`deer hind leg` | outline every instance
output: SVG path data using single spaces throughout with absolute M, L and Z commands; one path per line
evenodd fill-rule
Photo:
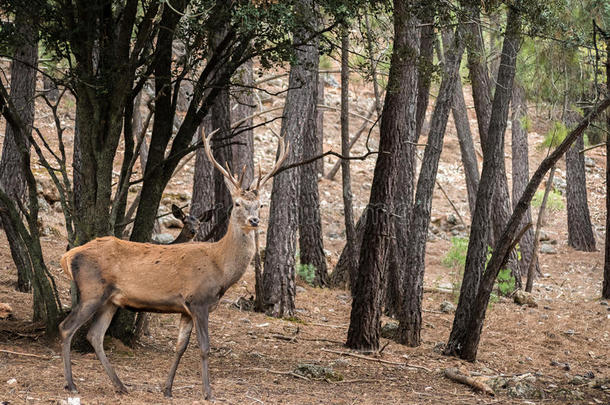
M 210 350 L 208 327 L 209 308 L 207 305 L 204 305 L 191 308 L 195 319 L 195 323 L 198 341 L 201 351 L 203 389 L 205 400 L 213 400 L 210 383 L 208 366 L 209 348 Z
M 93 323 L 87 334 L 87 338 L 95 350 L 97 356 L 118 392 L 121 393 L 127 393 L 127 389 L 120 380 L 106 356 L 103 347 L 103 342 L 105 333 L 112 320 L 117 308 L 114 304 L 108 302 L 98 310 Z
M 62 340 L 62 354 L 64 366 L 64 374 L 67 382 L 66 389 L 74 393 L 78 392 L 73 380 L 70 356 L 71 343 L 73 336 L 78 329 L 93 316 L 93 315 L 103 304 L 102 300 L 98 299 L 79 303 L 59 326 L 60 333 Z
M 193 325 L 193 320 L 188 314 L 182 314 L 180 321 L 179 333 L 176 345 L 176 350 L 173 363 L 170 369 L 168 377 L 164 385 L 163 391 L 165 397 L 172 397 L 172 390 L 173 382 L 178 365 L 188 345 Z

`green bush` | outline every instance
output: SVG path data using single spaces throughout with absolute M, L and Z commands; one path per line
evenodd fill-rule
M 548 196 L 547 201 L 546 208 L 551 211 L 560 211 L 564 210 L 565 206 L 562 196 L 558 191 L 552 190 L 551 191 Z M 542 203 L 544 192 L 543 190 L 538 190 L 535 194 L 534 198 L 532 200 L 531 205 L 534 207 L 540 207 Z
M 298 263 L 297 266 L 296 271 L 298 276 L 309 285 L 313 285 L 313 280 L 314 282 L 316 268 L 314 265 L 310 264 L 304 264 Z
M 463 269 L 465 265 L 467 251 L 468 247 L 469 239 L 460 237 L 452 237 L 451 241 L 452 245 L 448 252 L 442 260 L 442 264 L 448 268 Z
M 498 274 L 497 281 L 497 289 L 500 295 L 506 296 L 510 294 L 515 290 L 516 279 L 511 273 L 510 269 L 501 269 Z

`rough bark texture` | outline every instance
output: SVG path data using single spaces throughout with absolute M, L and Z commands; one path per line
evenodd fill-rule
M 439 91 L 431 121 L 431 125 L 418 180 L 414 203 L 412 209 L 407 242 L 407 246 L 404 264 L 404 279 L 401 292 L 403 296 L 398 335 L 399 342 L 415 347 L 421 344 L 423 282 L 425 267 L 425 251 L 432 206 L 432 199 L 446 127 L 453 100 L 455 96 L 456 83 L 458 79 L 459 68 L 464 48 L 462 27 L 458 26 L 455 37 L 446 55 L 444 76 Z
M 332 287 L 339 288 L 348 288 L 352 289 L 353 285 L 351 280 L 355 280 L 355 276 L 360 256 L 360 250 L 364 236 L 366 221 L 366 215 L 367 211 L 365 209 L 355 226 L 355 250 L 352 257 L 351 254 L 346 244 L 343 249 L 334 270 L 330 276 L 330 283 Z
M 317 140 L 317 147 L 316 151 L 318 155 L 323 154 L 324 128 L 324 108 L 317 108 L 317 120 L 316 124 Z M 325 83 L 323 79 L 318 74 L 318 105 L 325 105 Z M 320 176 L 324 176 L 324 159 L 318 159 L 315 163 L 316 171 Z
M 399 158 L 402 153 L 403 132 L 406 126 L 404 110 L 410 89 L 402 84 L 408 82 L 412 74 L 412 56 L 418 51 L 410 46 L 410 30 L 414 29 L 408 10 L 408 1 L 394 0 L 394 42 L 386 96 L 381 119 L 379 153 L 376 163 L 369 202 L 367 208 L 367 217 L 363 241 L 360 251 L 360 259 L 352 292 L 353 297 L 348 334 L 346 343 L 348 347 L 361 350 L 377 350 L 379 346 L 380 324 L 386 263 L 394 221 L 394 197 L 399 168 Z
M 610 232 L 608 232 L 610 229 L 610 142 L 606 142 L 606 210 L 605 233 L 605 249 L 604 272 L 602 290 L 602 297 L 610 300 Z M 606 69 L 607 83 L 610 83 L 610 55 L 608 55 L 606 61 Z M 606 113 L 606 127 L 609 132 L 610 130 L 610 114 Z M 607 48 L 610 49 L 610 37 L 606 42 Z M 610 86 L 608 86 L 606 90 L 608 95 L 610 95 Z
M 529 159 L 527 131 L 522 127 L 522 119 L 527 115 L 527 108 L 524 89 L 520 86 L 515 84 L 513 91 L 511 119 L 512 151 L 512 191 L 513 211 L 516 207 L 517 203 L 521 197 L 529 179 Z M 519 244 L 519 249 L 521 253 L 521 269 L 527 268 L 528 270 L 532 259 L 532 254 L 534 243 L 534 230 L 531 228 L 525 232 Z M 531 209 L 528 208 L 521 225 L 524 226 L 532 221 Z M 536 272 L 540 272 L 537 257 L 535 257 L 533 266 Z
M 300 169 L 297 167 L 274 176 L 273 181 L 263 276 L 264 303 L 267 314 L 278 317 L 285 317 L 294 315 L 296 234 L 298 226 L 298 211 L 300 184 Z M 289 88 L 283 113 L 281 135 L 291 145 L 285 164 L 295 163 L 301 160 L 304 130 L 315 125 L 307 123 L 316 119 L 315 113 L 317 81 L 317 75 L 318 51 L 315 45 L 305 45 L 297 49 L 295 61 L 291 67 L 289 78 Z M 301 0 L 296 3 L 298 16 L 305 22 L 295 33 L 294 42 L 299 43 L 309 36 L 306 23 L 313 24 L 313 9 L 311 0 Z
M 478 163 L 475 151 L 463 90 L 461 78 L 458 74 L 454 92 L 452 107 L 452 114 L 458 138 L 461 154 L 461 158 L 464 169 L 467 192 L 470 212 L 473 213 L 476 201 L 476 194 L 479 181 L 479 177 Z M 444 49 L 449 49 L 453 35 L 450 31 L 444 31 L 443 36 Z
M 321 287 L 327 286 L 327 267 L 323 244 L 322 223 L 320 213 L 320 203 L 318 186 L 317 161 L 300 167 L 300 193 L 299 216 L 299 235 L 300 263 L 304 265 L 313 265 L 315 269 L 314 285 Z M 310 98 L 314 100 L 314 106 L 302 105 L 312 117 L 305 122 L 302 135 L 303 149 L 302 156 L 303 160 L 319 155 L 320 142 L 317 129 L 318 113 L 317 105 L 318 95 L 318 63 L 314 62 L 313 66 L 307 66 L 307 69 L 315 70 L 314 81 L 313 85 L 307 87 L 307 91 L 313 91 L 312 95 L 305 95 L 309 102 Z M 312 44 L 315 49 L 309 49 L 310 53 L 316 52 L 315 61 L 319 61 L 318 40 L 314 40 Z M 312 60 L 314 55 L 308 55 Z
M 253 62 L 249 59 L 236 73 L 233 81 L 246 87 L 236 87 L 232 91 L 234 99 L 230 114 L 232 124 L 235 125 L 255 113 L 255 103 L 252 89 L 248 87 L 253 85 Z M 254 151 L 253 136 L 253 119 L 249 118 L 236 128 L 237 135 L 232 138 L 231 142 L 235 143 L 232 147 L 232 158 L 234 171 L 241 173 L 243 167 L 246 167 L 244 182 L 245 187 L 251 183 L 254 177 L 254 166 L 253 155 Z
M 415 170 L 415 145 L 418 136 L 417 125 L 418 91 L 429 92 L 429 83 L 427 88 L 417 90 L 420 76 L 429 81 L 429 72 L 422 72 L 418 67 L 417 61 L 420 48 L 420 34 L 416 26 L 417 19 L 413 18 L 409 22 L 410 26 L 405 28 L 405 36 L 400 45 L 403 47 L 401 51 L 410 59 L 402 66 L 400 86 L 407 88 L 400 94 L 405 97 L 402 99 L 403 107 L 399 114 L 394 117 L 402 127 L 399 133 L 401 146 L 400 153 L 397 157 L 397 171 L 396 190 L 393 195 L 394 214 L 394 236 L 390 241 L 390 251 L 386 265 L 385 306 L 385 313 L 391 316 L 399 316 L 402 305 L 401 299 L 405 296 L 402 291 L 406 268 L 405 263 L 407 259 L 409 249 L 408 240 L 411 230 Z
M 434 44 L 436 37 L 433 23 L 434 13 L 428 10 L 424 14 L 421 19 L 423 25 L 420 31 L 420 40 L 419 69 L 417 89 L 416 135 L 414 139 L 418 139 L 421 134 L 429 101 L 429 97 L 432 72 L 434 68 L 433 60 Z
M 568 232 L 568 245 L 577 250 L 591 252 L 596 250 L 595 238 L 592 227 L 587 197 L 586 178 L 584 157 L 584 153 L 579 153 L 584 147 L 584 141 L 581 136 L 566 153 L 566 189 Z
M 515 71 L 516 62 L 520 41 L 520 17 L 516 9 L 510 8 L 508 14 L 506 32 L 501 57 L 502 59 L 493 104 L 487 142 L 483 146 L 484 159 L 482 172 L 478 190 L 475 211 L 473 216 L 466 262 L 459 300 L 449 340 L 445 349 L 445 354 L 456 355 L 470 360 L 474 359 L 471 351 L 465 351 L 466 344 L 470 343 L 473 332 L 470 323 L 477 315 L 474 308 L 476 296 L 485 265 L 490 228 L 492 199 L 497 179 L 497 173 L 502 170 L 504 157 L 504 137 L 507 121 Z
M 36 67 L 38 63 L 38 44 L 35 34 L 28 23 L 17 16 L 15 23 L 23 41 L 18 47 L 11 63 L 11 81 L 10 94 L 11 100 L 23 123 L 30 132 L 34 121 L 35 107 L 34 98 L 36 87 Z M 14 138 L 19 130 L 7 123 L 0 163 L 0 185 L 13 200 L 25 203 L 27 187 L 22 157 Z M 31 292 L 32 271 L 23 240 L 11 223 L 8 213 L 0 211 L 0 224 L 5 231 L 11 254 L 17 270 L 17 290 L 23 292 Z
M 353 202 L 353 197 L 351 189 L 351 184 L 350 161 L 346 159 L 341 160 L 342 182 L 346 244 L 344 249 L 347 269 L 355 269 L 357 265 L 356 255 L 355 252 L 360 246 L 356 244 L 356 231 L 354 223 Z M 347 28 L 343 31 L 342 40 L 341 65 L 341 150 L 342 156 L 349 157 L 350 152 L 349 143 L 349 65 L 348 61 L 349 57 L 349 34 Z M 354 284 L 354 271 L 348 271 L 350 285 Z
M 214 207 L 214 180 L 213 173 L 214 169 L 213 165 L 207 157 L 203 148 L 199 148 L 196 153 L 191 204 L 190 213 L 198 219 L 208 210 Z M 208 235 L 214 225 L 211 221 L 201 222 L 198 232 L 194 240 L 201 241 Z M 204 120 L 198 131 L 199 133 L 208 134 L 211 132 L 211 123 L 209 114 Z

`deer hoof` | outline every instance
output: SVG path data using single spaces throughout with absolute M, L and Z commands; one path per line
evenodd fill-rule
M 129 394 L 128 393 L 128 391 L 126 387 L 122 385 L 121 386 L 116 388 L 116 392 L 121 395 Z
M 163 390 L 164 397 L 169 398 L 173 397 L 172 396 L 172 392 L 170 388 L 166 387 Z
M 63 388 L 73 394 L 77 394 L 79 392 L 74 384 L 66 384 Z

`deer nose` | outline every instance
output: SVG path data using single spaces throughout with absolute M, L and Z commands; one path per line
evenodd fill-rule
M 259 219 L 255 217 L 249 219 L 249 222 L 251 226 L 256 227 L 259 225 Z

